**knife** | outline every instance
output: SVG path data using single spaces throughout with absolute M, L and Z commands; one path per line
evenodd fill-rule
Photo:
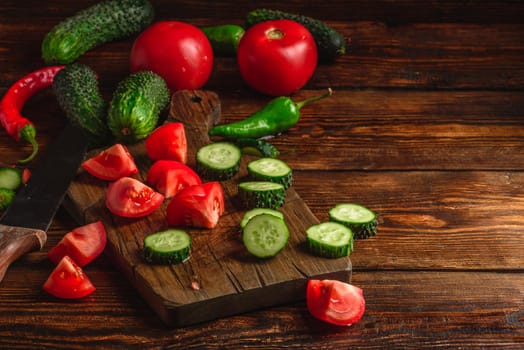
M 52 144 L 39 165 L 33 172 L 27 184 L 19 189 L 11 204 L 0 219 L 0 282 L 2 281 L 6 271 L 10 264 L 23 255 L 28 252 L 42 249 L 47 239 L 46 233 L 63 199 L 71 181 L 75 176 L 87 150 L 87 138 L 83 131 L 77 126 L 68 124 L 57 140 Z

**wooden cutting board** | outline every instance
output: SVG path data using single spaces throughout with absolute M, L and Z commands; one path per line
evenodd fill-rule
M 311 225 L 319 222 L 292 187 L 287 192 L 286 203 L 280 210 L 284 213 L 290 232 L 290 239 L 287 247 L 274 258 L 263 260 L 250 256 L 241 242 L 239 224 L 245 211 L 236 201 L 238 180 L 246 174 L 246 163 L 249 159 L 244 156 L 240 172 L 235 178 L 222 182 L 226 200 L 226 209 L 217 226 L 213 230 L 186 228 L 192 238 L 191 258 L 185 263 L 169 266 L 150 265 L 142 259 L 143 238 L 147 235 L 167 228 L 165 213 L 168 200 L 150 216 L 139 219 L 127 219 L 112 215 L 105 207 L 105 196 L 108 183 L 97 179 L 81 169 L 68 191 L 65 205 L 80 224 L 101 220 L 105 225 L 108 241 L 106 252 L 114 261 L 132 284 L 166 324 L 173 326 L 182 326 L 280 304 L 304 300 L 307 280 L 313 278 L 328 278 L 351 281 L 351 263 L 349 257 L 338 259 L 329 259 L 317 257 L 308 253 L 305 243 L 305 231 Z M 219 122 L 221 111 L 219 98 L 214 92 L 198 90 L 194 91 L 185 90 L 176 93 L 172 96 L 168 121 L 182 121 L 185 125 L 188 148 L 188 165 L 194 167 L 196 149 L 211 142 L 207 134 L 210 127 Z M 146 175 L 151 163 L 145 152 L 144 142 L 128 147 L 141 171 L 135 177 L 145 182 Z

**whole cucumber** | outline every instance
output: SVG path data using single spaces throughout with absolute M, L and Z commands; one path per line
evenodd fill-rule
M 67 18 L 55 26 L 44 38 L 42 45 L 42 57 L 46 64 L 67 64 L 72 62 L 89 50 L 104 43 L 139 33 L 152 23 L 154 16 L 154 10 L 151 4 L 146 0 L 104 0 Z
M 322 63 L 330 63 L 335 61 L 337 57 L 346 54 L 346 41 L 342 35 L 324 22 L 320 20 L 298 14 L 290 13 L 278 10 L 266 9 L 257 9 L 248 13 L 245 20 L 247 28 L 261 22 L 271 20 L 286 19 L 293 20 L 300 23 L 310 31 L 315 40 L 318 51 L 318 60 Z
M 101 146 L 108 143 L 112 137 L 107 125 L 106 105 L 104 101 L 98 85 L 97 75 L 89 66 L 77 63 L 73 63 L 64 67 L 61 71 L 58 72 L 53 81 L 53 90 L 57 98 L 58 103 L 65 113 L 67 118 L 73 123 L 79 125 L 86 133 L 91 146 Z
M 158 75 L 150 71 L 140 71 L 129 76 L 118 84 L 110 103 L 108 114 L 108 126 L 116 140 L 127 144 L 134 143 L 147 137 L 154 129 L 158 122 L 160 112 L 169 104 L 170 92 L 164 80 Z

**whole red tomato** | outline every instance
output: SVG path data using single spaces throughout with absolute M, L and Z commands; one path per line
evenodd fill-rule
M 177 21 L 160 21 L 145 29 L 135 40 L 132 47 L 130 57 L 130 68 L 132 73 L 141 70 L 150 70 L 158 74 L 165 80 L 171 91 L 186 89 L 198 89 L 206 83 L 211 73 L 213 64 L 213 53 L 211 45 L 205 34 L 198 28 L 190 24 Z
M 266 94 L 275 96 L 288 95 L 300 89 L 308 82 L 316 69 L 318 56 L 316 44 L 310 32 L 302 25 L 297 22 L 289 20 L 273 20 L 259 23 L 248 29 L 240 41 L 237 52 L 237 56 L 240 72 L 245 82 L 256 90 Z

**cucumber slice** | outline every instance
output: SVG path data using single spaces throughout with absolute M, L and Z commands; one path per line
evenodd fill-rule
M 267 208 L 255 208 L 245 212 L 245 213 L 241 221 L 240 226 L 243 229 L 249 221 L 250 220 L 254 217 L 261 214 L 268 214 L 273 215 L 283 220 L 284 220 L 284 216 L 282 212 L 273 209 Z
M 262 157 L 277 158 L 280 153 L 278 149 L 274 146 L 268 142 L 264 140 L 251 138 L 242 138 L 236 140 L 235 144 L 241 148 L 243 154 L 247 154 Z
M 227 142 L 215 142 L 202 147 L 197 151 L 196 158 L 196 167 L 197 171 L 202 177 L 215 180 L 226 180 L 236 175 L 240 167 L 241 151 L 238 147 L 231 143 Z
M 364 239 L 374 235 L 377 233 L 378 224 L 375 213 L 369 209 L 361 205 L 352 203 L 342 203 L 337 205 L 329 210 L 329 217 L 331 221 L 340 223 L 346 226 L 352 230 L 355 239 Z
M 292 176 L 292 169 L 283 161 L 278 159 L 270 158 L 260 158 L 260 159 L 252 161 L 248 163 L 247 168 L 248 172 L 255 180 L 264 181 L 269 181 L 282 184 L 285 189 L 289 188 L 291 185 L 293 177 Z
M 266 181 L 250 181 L 246 182 L 241 182 L 238 186 L 238 192 L 241 203 L 248 209 L 259 208 L 264 208 L 277 209 L 283 205 L 285 201 L 285 189 L 282 184 Z
M 316 255 L 328 258 L 338 258 L 348 256 L 353 250 L 353 234 L 351 230 L 344 225 L 334 222 L 328 221 L 309 227 L 306 231 L 306 236 L 309 250 Z
M 242 239 L 247 250 L 253 255 L 260 258 L 269 258 L 274 256 L 286 246 L 289 238 L 289 231 L 285 221 L 271 214 L 260 214 L 249 220 L 243 230 Z
M 22 181 L 22 173 L 19 169 L 8 167 L 2 167 L 0 170 L 0 188 L 10 189 L 11 190 L 15 190 L 21 185 Z
M 10 189 L 4 188 L 0 188 L 0 212 L 1 212 L 7 209 L 13 200 L 15 196 L 15 191 Z
M 185 231 L 176 229 L 170 229 L 158 232 L 145 237 L 144 240 L 144 257 L 147 262 L 158 264 L 173 264 L 185 261 L 189 258 L 190 254 L 191 238 Z

